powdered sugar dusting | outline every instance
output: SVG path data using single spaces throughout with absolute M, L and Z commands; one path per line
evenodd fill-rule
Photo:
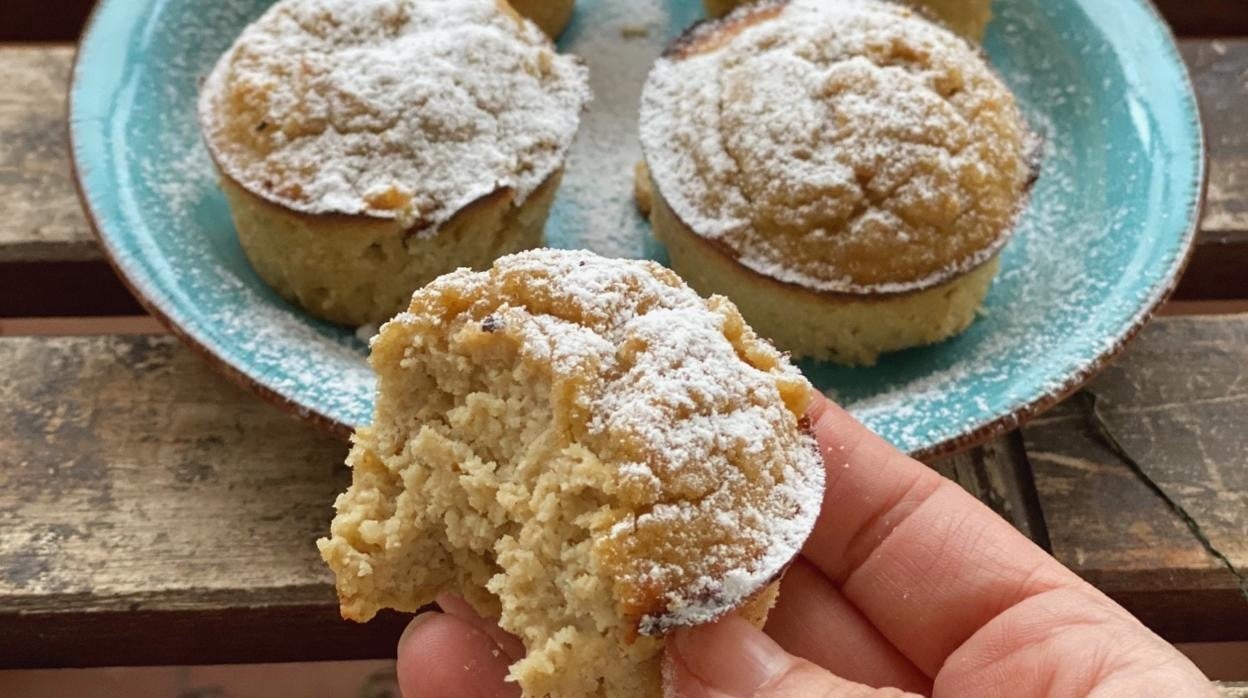
M 604 0 L 589 6 L 583 2 L 577 6 L 577 16 L 560 46 L 583 58 L 589 68 L 594 101 L 583 118 L 579 134 L 570 151 L 556 214 L 560 224 L 547 232 L 554 246 L 583 247 L 608 256 L 631 258 L 654 257 L 656 252 L 646 225 L 637 212 L 631 193 L 633 169 L 642 156 L 637 137 L 638 109 L 642 85 L 654 61 L 676 28 L 696 18 L 696 3 L 690 1 L 688 9 L 665 0 Z
M 1107 6 L 1020 0 L 999 0 L 985 44 L 994 66 L 1013 88 L 1035 130 L 1047 136 L 1044 169 L 1012 242 L 1001 253 L 1002 269 L 986 301 L 987 314 L 954 341 L 883 357 L 876 367 L 851 369 L 816 363 L 801 364 L 807 376 L 872 428 L 906 451 L 923 450 L 971 432 L 1061 387 L 1113 345 L 1155 300 L 1180 262 L 1196 196 L 1200 160 L 1195 128 L 1175 121 L 1196 116 L 1180 70 L 1160 27 L 1132 37 L 1112 30 L 1126 11 L 1136 27 L 1147 27 L 1140 3 Z M 131 36 L 127 81 L 110 94 L 107 110 L 86 91 L 74 97 L 79 172 L 111 253 L 137 289 L 201 345 L 260 385 L 277 391 L 304 411 L 343 425 L 364 424 L 373 412 L 374 379 L 365 362 L 365 345 L 349 331 L 319 323 L 277 297 L 253 273 L 239 247 L 195 121 L 198 83 L 244 27 L 270 7 L 267 0 L 170 0 L 152 4 Z M 595 100 L 573 148 L 573 156 L 548 227 L 551 244 L 631 257 L 661 255 L 632 206 L 628 175 L 640 152 L 634 142 L 635 123 L 606 113 L 606 104 L 636 107 L 643 78 L 666 43 L 697 17 L 697 2 L 581 0 L 561 49 L 585 55 L 595 69 Z M 116 35 L 86 37 L 78 77 L 96 87 L 117 60 Z M 656 28 L 645 37 L 621 38 L 622 27 L 643 24 Z M 111 3 L 102 9 L 113 16 L 128 3 Z
M 642 634 L 659 635 L 674 627 L 706 622 L 735 608 L 783 573 L 811 531 L 822 501 L 824 470 L 816 445 L 786 401 L 799 394 L 802 403 L 811 387 L 784 357 L 743 330 L 736 310 L 722 300 L 703 300 L 671 272 L 652 262 L 609 259 L 580 251 L 535 250 L 501 258 L 489 273 L 456 272 L 419 291 L 412 308 L 451 291 L 455 298 L 501 298 L 501 306 L 467 311 L 491 313 L 496 327 L 520 334 L 524 353 L 579 381 L 589 419 L 584 444 L 617 471 L 629 514 L 599 535 L 624 561 L 611 569 L 623 607 L 643 606 L 638 626 Z M 662 592 L 657 612 L 650 597 L 656 589 Z M 401 317 L 392 322 L 415 322 L 416 317 Z
M 152 277 L 160 284 L 179 293 L 179 306 L 193 311 L 193 317 L 180 317 L 178 323 L 198 342 L 220 356 L 235 356 L 236 368 L 244 362 L 265 387 L 309 416 L 314 412 L 306 403 L 308 387 L 317 385 L 316 412 L 320 414 L 356 415 L 363 422 L 370 406 L 361 404 L 360 395 L 371 395 L 376 382 L 363 359 L 358 340 L 321 323 L 311 322 L 298 310 L 285 303 L 247 269 L 225 206 L 217 190 L 216 177 L 193 109 L 169 109 L 158 113 L 161 127 L 153 144 L 136 138 L 134 142 L 156 147 L 161 156 L 136 159 L 136 167 L 122 174 L 136 177 L 135 190 L 151 194 L 143 204 L 148 215 L 160 216 L 165 237 L 144 239 L 138 244 L 139 258 L 120 257 L 121 265 L 150 264 Z M 171 60 L 161 65 L 161 81 L 142 86 L 168 104 L 194 104 L 195 90 L 203 71 L 231 35 L 256 4 L 247 0 L 224 0 L 168 28 L 165 34 L 197 49 L 175 52 Z M 231 261 L 237 259 L 248 273 L 239 274 Z
M 674 212 L 695 232 L 727 246 L 744 266 L 779 280 L 828 291 L 902 291 L 925 287 L 976 267 L 998 251 L 1011 231 L 1029 175 L 1026 129 L 1008 91 L 964 40 L 923 20 L 899 5 L 863 0 L 829 3 L 818 0 L 794 0 L 769 6 L 748 6 L 683 38 L 653 70 L 642 97 L 641 138 L 652 177 Z M 719 35 L 747 21 L 753 23 L 725 40 Z
M 1136 131 L 1120 129 L 1122 121 L 1131 121 L 1137 90 L 1156 91 L 1160 87 L 1127 84 L 1112 60 L 1112 47 L 1089 34 L 1086 27 L 1054 24 L 1052 12 L 1039 11 L 1025 3 L 997 3 L 999 15 L 988 38 L 988 49 L 1014 89 L 1034 130 L 1044 136 L 1043 169 L 1015 240 L 1003 251 L 1001 272 L 988 299 L 988 312 L 961 337 L 937 346 L 888 357 L 873 369 L 847 370 L 808 363 L 802 365 L 810 379 L 905 451 L 928 451 L 994 425 L 1003 431 L 1017 424 L 1019 407 L 1073 388 L 1104 355 L 1120 347 L 1125 329 L 1141 322 L 1181 263 L 1186 235 L 1178 234 L 1194 211 L 1178 207 L 1152 219 L 1141 203 L 1162 196 L 1155 187 L 1161 163 L 1150 163 L 1140 147 L 1160 135 L 1145 123 Z M 1195 194 L 1199 161 L 1198 148 L 1191 159 L 1180 158 L 1174 173 Z M 1138 255 L 1151 247 L 1156 253 L 1153 270 L 1145 272 Z M 1097 73 L 1087 66 L 1115 66 Z
M 586 69 L 573 57 L 557 54 L 536 26 L 504 11 L 496 0 L 282 0 L 246 29 L 206 80 L 200 110 L 207 137 L 224 172 L 250 190 L 299 211 L 393 217 L 430 235 L 460 208 L 500 188 L 512 189 L 519 204 L 560 166 L 576 132 L 580 111 L 589 98 Z

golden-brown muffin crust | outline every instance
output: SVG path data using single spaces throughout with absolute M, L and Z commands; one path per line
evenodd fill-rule
M 651 72 L 642 98 L 642 146 L 656 189 L 683 223 L 755 272 L 815 291 L 843 293 L 897 293 L 929 288 L 966 273 L 994 257 L 1011 233 L 1032 175 L 1029 132 L 1009 90 L 968 43 L 901 6 L 871 0 L 796 0 L 748 5 L 719 20 L 702 24 L 677 41 Z
M 521 639 L 528 653 L 510 669 L 527 695 L 658 696 L 659 638 L 673 628 L 707 622 L 740 608 L 757 622 L 774 599 L 774 585 L 813 527 L 822 499 L 823 464 L 803 415 L 812 389 L 787 359 L 745 325 L 733 305 L 722 297 L 702 299 L 669 270 L 651 262 L 608 259 L 580 251 L 537 250 L 501 258 L 489 272 L 456 271 L 415 293 L 409 311 L 383 326 L 369 357 L 380 381 L 373 425 L 357 431 L 348 461 L 355 470 L 352 487 L 338 499 L 330 537 L 318 543 L 334 573 L 344 616 L 365 621 L 383 606 L 411 611 L 443 592 L 456 591 Z
M 519 205 L 561 166 L 588 98 L 587 72 L 576 58 L 556 54 L 548 38 L 501 0 L 281 0 L 247 28 L 206 79 L 198 107 L 206 141 L 221 172 L 252 193 L 300 213 L 357 215 L 398 220 L 418 234 L 431 235 L 461 208 L 500 189 L 509 189 Z

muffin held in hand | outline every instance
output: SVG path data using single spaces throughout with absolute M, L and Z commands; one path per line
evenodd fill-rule
M 549 36 L 553 39 L 559 35 L 567 25 L 573 13 L 575 0 L 510 0 L 510 4 L 521 14 L 535 22 Z
M 242 246 L 257 273 L 284 297 L 331 321 L 353 325 L 382 322 L 405 307 L 413 291 L 438 275 L 462 266 L 484 268 L 500 255 L 539 245 L 566 154 L 589 96 L 587 71 L 576 59 L 556 54 L 547 37 L 503 0 L 281 0 L 242 33 L 204 82 L 199 105 L 201 126 L 231 208 Z
M 992 0 L 899 0 L 940 22 L 953 31 L 977 43 L 982 42 L 985 30 L 992 16 L 991 9 Z M 744 4 L 748 0 L 703 0 L 707 14 L 712 17 L 717 17 L 727 13 L 737 6 Z M 834 3 L 841 0 L 825 0 Z
M 501 258 L 487 273 L 462 270 L 443 276 L 415 294 L 409 309 L 382 327 L 369 359 L 380 380 L 374 422 L 356 432 L 349 459 L 354 483 L 338 498 L 330 538 L 318 542 L 323 556 L 335 572 L 343 616 L 363 622 L 385 607 L 412 612 L 444 592 L 456 592 L 523 642 L 528 655 L 510 667 L 526 696 L 659 696 L 662 636 L 673 628 L 704 623 L 736 610 L 761 626 L 782 574 L 812 529 L 822 500 L 823 464 L 803 415 L 812 388 L 787 360 L 746 326 L 729 300 L 700 298 L 672 272 L 652 262 L 607 259 L 585 252 L 538 250 Z
M 869 0 L 796 0 L 747 5 L 721 19 L 700 24 L 671 46 L 647 79 L 641 103 L 641 143 L 651 182 L 651 221 L 655 235 L 667 246 L 673 266 L 698 292 L 729 295 L 758 333 L 797 355 L 854 364 L 873 364 L 880 353 L 935 342 L 959 333 L 971 323 L 998 269 L 997 256 L 1011 234 L 1033 177 L 1030 134 L 1009 90 L 968 43 L 901 6 Z

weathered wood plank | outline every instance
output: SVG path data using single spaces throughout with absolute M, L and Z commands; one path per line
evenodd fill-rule
M 396 614 L 363 628 L 338 620 L 333 591 L 312 542 L 327 529 L 332 499 L 349 479 L 341 463 L 346 445 L 276 411 L 218 377 L 170 336 L 138 336 L 0 337 L 0 494 L 0 667 L 248 661 L 389 655 L 402 618 Z M 984 451 L 943 459 L 937 467 L 983 498 L 1023 530 L 1035 536 L 1037 509 L 1014 479 L 1022 466 L 1018 445 L 999 438 Z
M 1137 478 L 1090 422 L 1088 401 L 1077 396 L 1022 428 L 1025 450 L 1032 467 L 1054 554 L 1071 568 L 1119 601 L 1152 627 L 1172 641 L 1248 640 L 1248 604 L 1234 575 L 1208 553 L 1179 517 Z M 1248 319 L 1248 315 L 1162 318 L 1150 325 L 1128 351 L 1090 385 L 1107 429 L 1152 480 L 1188 511 L 1210 542 L 1241 572 L 1248 572 Z
M 1206 40 L 1186 40 L 1180 42 L 1180 50 L 1189 67 L 1201 107 L 1211 157 L 1208 195 L 1202 225 L 1203 230 L 1216 235 L 1233 232 L 1248 233 L 1248 37 Z
M 0 318 L 0 337 L 9 336 L 60 336 L 150 334 L 164 334 L 167 330 L 154 317 L 146 315 L 129 316 L 34 318 Z
M 1049 548 L 1048 535 L 1031 472 L 1018 432 L 994 439 L 977 448 L 931 461 L 929 465 L 946 477 L 958 483 L 1042 547 Z
M 0 258 L 0 316 L 14 316 L 134 314 L 142 311 L 102 258 L 78 202 L 70 171 L 65 113 L 65 101 L 73 50 L 69 46 L 0 46 L 0 74 L 6 77 L 0 93 Z
M 402 618 L 392 614 L 378 624 L 360 626 L 339 620 L 333 590 L 313 543 L 327 529 L 333 498 L 350 478 L 342 463 L 346 445 L 280 412 L 220 378 L 171 336 L 84 337 L 0 338 L 0 528 L 0 666 L 58 666 L 340 658 L 391 655 Z
M 362 628 L 337 620 L 333 592 L 311 542 L 326 529 L 332 498 L 346 483 L 342 444 L 272 409 L 220 379 L 168 336 L 0 338 L 0 523 L 0 666 L 41 666 L 384 656 L 391 652 L 401 616 Z M 1173 517 L 1082 430 L 1081 416 L 1068 405 L 1041 419 L 1023 432 L 1054 549 L 1059 557 L 1173 639 L 1204 640 L 1241 636 L 1248 622 L 1229 577 L 1206 556 Z M 1158 320 L 1122 362 L 1097 381 L 1109 420 L 1127 447 L 1146 455 L 1145 463 L 1201 520 L 1213 541 L 1237 564 L 1248 560 L 1242 407 L 1248 315 L 1217 320 L 1180 318 Z M 1007 438 L 981 452 L 937 464 L 1024 529 L 1027 491 L 1008 478 L 1025 462 Z
M 68 135 L 66 125 L 66 97 L 73 54 L 72 46 L 0 46 L 0 74 L 5 75 L 5 86 L 0 91 L 0 211 L 5 212 L 0 224 L 0 263 L 25 262 L 53 262 L 99 260 L 100 255 L 77 198 L 68 162 Z
M 1207 41 L 1180 41 L 1180 48 L 1189 66 L 1200 104 L 1209 155 L 1208 187 L 1200 235 L 1186 274 L 1176 292 L 1178 298 L 1248 298 L 1248 226 L 1248 37 Z M 1248 13 L 1248 3 L 1239 2 L 1244 11 Z
M 118 313 L 134 311 L 123 289 L 99 262 L 100 256 L 78 205 L 69 172 L 64 121 L 64 100 L 72 49 L 67 46 L 0 46 L 0 72 L 16 81 L 13 89 L 0 90 L 0 210 L 6 214 L 0 225 L 0 279 L 0 314 L 59 314 Z M 1210 150 L 1209 194 L 1197 249 L 1177 296 L 1185 298 L 1248 298 L 1248 235 L 1248 38 L 1181 41 L 1182 51 L 1192 69 L 1203 112 Z M 94 293 L 67 292 L 61 279 L 84 278 L 91 274 Z M 91 263 L 87 269 L 66 267 L 52 270 L 40 263 L 21 271 L 25 264 L 53 262 L 62 264 Z

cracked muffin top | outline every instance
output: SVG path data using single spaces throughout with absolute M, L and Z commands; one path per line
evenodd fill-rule
M 991 258 L 1007 240 L 1031 179 L 1031 136 L 1011 93 L 971 44 L 902 6 L 873 0 L 795 0 L 749 4 L 718 20 L 700 24 L 676 41 L 654 67 L 643 90 L 640 140 L 657 191 L 685 225 L 748 268 L 767 277 L 821 291 L 853 293 L 905 292 L 933 286 L 970 270 Z
M 653 262 L 604 258 L 585 251 L 534 250 L 500 258 L 488 272 L 463 269 L 444 275 L 414 294 L 409 309 L 381 327 L 369 357 L 379 379 L 374 420 L 354 435 L 352 486 L 338 498 L 330 536 L 317 544 L 334 571 L 343 616 L 366 621 L 380 608 L 413 610 L 452 590 L 523 641 L 527 654 L 510 668 L 527 696 L 658 696 L 662 635 L 762 603 L 810 534 L 821 507 L 825 467 L 804 415 L 812 388 L 788 359 L 753 332 L 727 298 L 701 298 L 673 272 Z
M 330 213 L 392 218 L 430 234 L 465 205 L 501 189 L 509 190 L 518 205 L 561 166 L 589 96 L 586 69 L 574 57 L 558 55 L 545 35 L 501 0 L 281 0 L 244 31 L 206 79 L 200 98 L 200 119 L 210 151 L 222 172 L 251 192 L 290 209 L 309 214 Z
M 373 363 L 386 360 L 388 346 L 413 329 L 448 334 L 465 345 L 490 345 L 489 356 L 514 354 L 517 365 L 533 364 L 549 375 L 536 384 L 552 384 L 550 401 L 561 453 L 574 444 L 601 466 L 601 519 L 590 526 L 602 568 L 610 571 L 617 605 L 643 635 L 662 634 L 671 626 L 705 622 L 733 608 L 781 574 L 811 529 L 822 493 L 823 466 L 803 416 L 812 387 L 787 359 L 747 327 L 734 306 L 723 297 L 701 298 L 674 273 L 653 262 L 611 259 L 580 251 L 537 250 L 500 258 L 488 273 L 462 270 L 442 277 L 415 294 L 410 309 L 385 326 L 373 350 Z M 384 406 L 387 384 L 383 373 L 380 393 Z

